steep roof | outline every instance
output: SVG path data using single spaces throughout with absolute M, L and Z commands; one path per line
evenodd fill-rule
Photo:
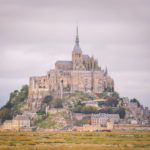
M 78 30 L 78 25 L 76 31 L 76 36 L 75 45 L 73 49 L 73 52 L 82 52 L 82 51 L 79 45 L 79 41 Z
M 73 52 L 82 52 L 81 47 L 80 49 L 79 43 L 75 43 L 75 45 L 73 49 Z
M 83 54 L 82 57 L 84 58 L 88 58 L 90 57 L 86 54 Z
M 56 61 L 55 65 L 56 64 L 60 64 L 67 65 L 72 65 L 72 61 Z
M 92 114 L 92 117 L 95 118 L 119 118 L 119 114 L 108 114 L 104 113 L 101 113 L 97 114 Z

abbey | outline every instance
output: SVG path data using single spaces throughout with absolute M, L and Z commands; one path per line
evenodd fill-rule
M 104 72 L 98 64 L 98 62 L 93 56 L 91 57 L 87 55 L 83 54 L 79 44 L 78 28 L 77 26 L 75 45 L 72 52 L 72 60 L 70 61 L 62 61 L 60 60 L 56 61 L 55 65 L 55 69 L 50 69 L 45 76 L 35 77 L 30 77 L 29 90 L 29 98 L 32 102 L 33 107 L 38 107 L 38 106 L 43 98 L 48 95 L 60 96 L 61 97 L 66 93 L 73 93 L 73 92 L 78 90 L 79 91 L 95 93 L 100 93 L 104 91 L 104 89 L 108 87 L 112 89 L 113 92 L 114 88 L 114 83 L 113 79 L 109 76 L 108 75 L 107 68 Z

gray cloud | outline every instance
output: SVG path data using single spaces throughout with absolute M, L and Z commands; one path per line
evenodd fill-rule
M 80 42 L 83 52 L 94 56 L 99 59 L 99 63 L 104 69 L 107 65 L 111 76 L 115 79 L 116 90 L 120 93 L 121 96 L 137 97 L 144 105 L 148 105 L 150 107 L 149 101 L 150 93 L 150 87 L 148 83 L 150 83 L 150 50 L 149 52 L 150 44 L 150 0 L 93 0 L 95 1 L 87 0 L 43 0 L 4 0 L 6 1 L 0 0 L 0 84 L 0 105 L 2 106 L 9 99 L 9 94 L 12 90 L 19 89 L 23 84 L 28 83 L 28 77 L 35 75 L 44 75 L 50 68 L 54 68 L 54 64 L 57 59 L 71 59 L 71 54 L 73 46 L 74 46 L 75 28 L 77 21 L 79 25 Z

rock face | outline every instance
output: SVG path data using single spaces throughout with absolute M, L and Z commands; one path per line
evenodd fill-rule
M 108 87 L 112 89 L 113 92 L 114 88 L 114 82 L 112 78 L 108 76 L 107 69 L 105 70 L 107 71 L 101 70 L 101 67 L 99 67 L 98 62 L 94 57 L 90 57 L 87 55 L 82 54 L 82 51 L 79 45 L 78 29 L 77 28 L 77 32 L 75 44 L 74 48 L 72 52 L 72 61 L 56 61 L 55 65 L 55 69 L 53 69 L 49 70 L 45 76 L 35 77 L 30 77 L 29 86 L 29 96 L 28 96 L 31 103 L 30 107 L 31 111 L 37 111 L 40 107 L 42 100 L 45 96 L 50 95 L 62 97 L 64 93 L 72 93 L 78 90 L 78 91 L 87 92 L 100 93 L 104 91 L 104 89 Z

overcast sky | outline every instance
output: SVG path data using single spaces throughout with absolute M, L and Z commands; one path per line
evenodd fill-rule
M 48 70 L 54 68 L 54 64 L 56 60 L 70 60 L 75 38 L 75 30 L 77 22 L 79 26 L 79 31 L 80 45 L 83 52 L 89 54 L 90 56 L 94 55 L 99 61 L 99 65 L 104 69 L 107 65 L 109 73 L 115 82 L 115 88 L 120 94 L 120 96 L 127 96 L 130 98 L 136 97 L 144 106 L 150 106 L 150 0 L 0 0 L 0 107 L 8 101 L 10 92 L 16 89 L 20 89 L 23 84 L 28 84 L 30 76 L 41 75 L 45 75 Z

